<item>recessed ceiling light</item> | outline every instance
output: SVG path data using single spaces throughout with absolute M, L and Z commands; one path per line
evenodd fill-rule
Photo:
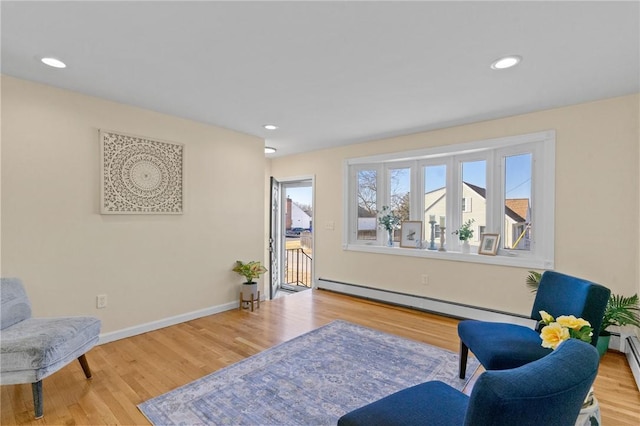
M 268 130 L 274 130 L 278 129 L 278 126 L 271 124 L 267 124 L 263 125 L 264 128 Z
M 265 152 L 265 154 L 275 153 L 277 150 L 275 148 L 271 147 L 265 146 L 264 150 Z
M 60 60 L 55 58 L 49 57 L 45 57 L 41 59 L 42 62 L 47 65 L 56 68 L 66 68 L 66 64 Z
M 510 68 L 518 64 L 522 59 L 520 56 L 512 55 L 501 58 L 497 60 L 492 63 L 491 68 L 497 70 Z

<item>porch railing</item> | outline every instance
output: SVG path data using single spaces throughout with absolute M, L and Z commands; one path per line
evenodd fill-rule
M 311 256 L 302 248 L 295 248 L 293 249 L 286 249 L 285 281 L 286 284 L 308 287 L 312 287 L 312 273 Z

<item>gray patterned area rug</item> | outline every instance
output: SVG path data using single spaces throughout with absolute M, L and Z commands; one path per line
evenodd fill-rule
M 439 380 L 461 390 L 467 382 L 458 378 L 458 355 L 453 352 L 343 321 L 338 320 L 276 346 L 139 405 L 139 409 L 155 425 L 179 424 L 184 425 L 334 425 L 343 414 L 404 388 L 432 380 Z M 477 359 L 470 357 L 467 376 L 471 377 L 478 365 Z

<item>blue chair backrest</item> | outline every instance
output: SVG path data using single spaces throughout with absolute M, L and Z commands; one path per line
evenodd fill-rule
M 8 327 L 31 317 L 31 305 L 20 279 L 16 278 L 1 278 L 0 283 L 0 329 L 4 329 Z
M 537 321 L 541 320 L 539 311 L 544 310 L 555 318 L 562 315 L 572 315 L 590 322 L 593 329 L 592 346 L 596 344 L 605 309 L 610 295 L 610 290 L 604 286 L 579 278 L 552 271 L 545 271 L 540 282 L 532 309 L 531 318 Z
M 587 343 L 574 339 L 569 339 L 558 346 L 552 353 L 545 357 L 518 368 L 507 370 L 491 370 L 482 374 L 474 386 L 470 397 L 464 425 L 475 426 L 498 425 L 504 426 L 511 425 L 523 426 L 528 425 L 574 425 L 585 398 L 597 374 L 599 356 L 596 349 Z

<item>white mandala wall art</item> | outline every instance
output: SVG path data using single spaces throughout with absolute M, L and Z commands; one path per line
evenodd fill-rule
M 147 138 L 100 130 L 101 150 L 101 214 L 183 214 L 183 177 L 184 145 L 158 141 Z

